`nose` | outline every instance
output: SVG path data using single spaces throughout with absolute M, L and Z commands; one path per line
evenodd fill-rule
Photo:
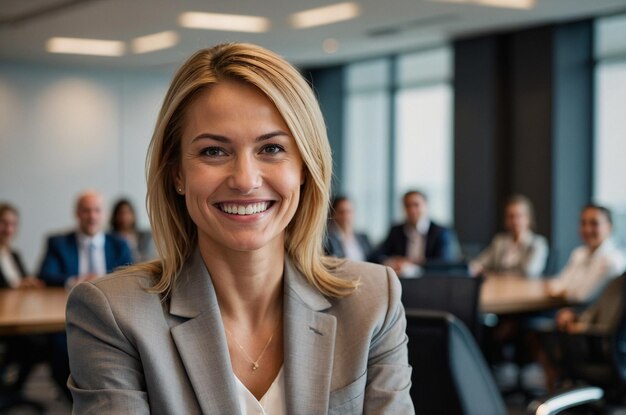
M 242 155 L 237 157 L 233 163 L 233 168 L 228 181 L 228 185 L 242 194 L 245 195 L 249 194 L 256 189 L 260 188 L 262 183 L 262 177 L 259 162 L 251 155 Z

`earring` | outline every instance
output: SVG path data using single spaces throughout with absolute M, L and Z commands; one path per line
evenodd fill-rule
M 177 192 L 182 194 L 183 191 L 181 187 L 178 187 Z

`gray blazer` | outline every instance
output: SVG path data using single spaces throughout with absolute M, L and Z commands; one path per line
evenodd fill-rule
M 236 387 L 215 292 L 209 274 L 200 256 L 197 252 L 184 266 L 168 301 L 145 290 L 154 284 L 152 276 L 116 274 L 74 287 L 67 308 L 67 327 L 71 374 L 68 384 L 74 399 L 74 414 L 240 414 Z M 287 259 L 284 274 L 284 368 L 288 414 L 413 414 L 414 410 L 409 396 L 411 369 L 408 365 L 404 310 L 400 302 L 400 284 L 392 271 L 379 265 L 347 262 L 335 272 L 341 278 L 360 278 L 362 284 L 355 293 L 342 299 L 323 297 Z

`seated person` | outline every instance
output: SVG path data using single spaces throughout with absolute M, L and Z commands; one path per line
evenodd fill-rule
M 29 277 L 18 252 L 13 249 L 12 242 L 17 232 L 19 224 L 19 214 L 17 208 L 7 203 L 0 203 L 0 288 L 13 288 L 18 289 L 43 287 L 43 281 L 33 277 Z M 4 371 L 14 364 L 17 364 L 15 374 L 10 384 L 2 383 L 2 387 L 8 389 L 14 396 L 19 394 L 33 366 L 42 358 L 45 347 L 45 340 L 44 336 L 28 335 L 21 335 L 17 336 L 3 336 L 2 341 L 5 345 L 5 362 L 0 369 L 0 380 L 6 381 Z
M 533 232 L 534 221 L 533 206 L 529 199 L 521 195 L 514 195 L 508 199 L 505 205 L 505 232 L 495 235 L 489 246 L 469 265 L 473 275 L 484 273 L 495 273 L 520 275 L 535 278 L 541 275 L 545 267 L 548 254 L 548 246 L 545 238 Z
M 626 261 L 611 239 L 612 227 L 612 219 L 610 211 L 606 208 L 598 205 L 591 204 L 584 207 L 581 213 L 579 232 L 584 245 L 573 250 L 565 267 L 555 279 L 549 281 L 548 288 L 548 295 L 562 297 L 573 303 L 586 305 L 594 302 L 610 281 L 615 277 L 623 273 L 626 266 Z M 546 386 L 549 392 L 553 392 L 558 378 L 558 371 L 549 355 L 548 350 L 553 348 L 550 333 L 556 328 L 566 328 L 570 326 L 573 320 L 573 310 L 559 310 L 556 315 L 531 317 L 527 321 L 528 328 L 539 331 L 535 333 L 544 333 L 544 339 L 540 340 L 537 334 L 529 333 L 528 340 L 529 348 L 543 368 L 546 380 Z
M 406 219 L 404 223 L 393 226 L 384 242 L 370 255 L 370 260 L 390 266 L 400 277 L 410 277 L 419 275 L 421 266 L 430 260 L 447 261 L 453 261 L 453 236 L 450 230 L 431 221 L 428 215 L 427 197 L 421 192 L 413 190 L 407 192 L 403 197 Z
M 78 229 L 67 234 L 51 236 L 47 242 L 47 247 L 39 275 L 49 286 L 72 286 L 80 282 L 90 280 L 111 272 L 117 267 L 133 263 L 132 254 L 126 242 L 119 237 L 103 232 L 103 198 L 98 192 L 88 191 L 81 194 L 77 199 L 75 211 L 78 225 Z
M 75 207 L 78 229 L 69 233 L 50 237 L 47 243 L 47 248 L 40 268 L 39 277 L 51 286 L 63 286 L 70 288 L 83 281 L 88 281 L 112 272 L 115 268 L 133 263 L 131 252 L 126 242 L 121 238 L 103 232 L 103 225 L 104 211 L 103 198 L 99 193 L 92 191 L 87 191 L 79 195 Z M 66 383 L 69 376 L 69 364 L 67 352 L 67 341 L 64 333 L 51 335 L 52 358 L 51 367 L 53 377 L 58 387 L 71 399 Z
M 15 288 L 40 287 L 44 285 L 42 281 L 33 277 L 28 277 L 19 253 L 12 248 L 11 244 L 17 232 L 19 221 L 19 214 L 17 209 L 13 206 L 7 203 L 0 203 L 0 288 Z
M 131 250 L 134 262 L 139 262 L 151 260 L 156 258 L 155 250 L 151 232 L 148 230 L 142 230 L 138 228 L 134 207 L 128 199 L 120 199 L 115 203 L 112 213 L 110 221 L 111 232 L 116 235 L 125 240 Z
M 325 244 L 325 250 L 328 255 L 358 261 L 365 261 L 371 250 L 371 244 L 366 234 L 355 232 L 353 228 L 354 210 L 351 201 L 346 197 L 342 196 L 338 196 L 333 199 L 331 213 L 331 221 L 328 228 Z
M 623 273 L 626 266 L 626 261 L 623 255 L 615 245 L 611 238 L 612 230 L 612 219 L 610 211 L 606 208 L 601 206 L 591 204 L 584 207 L 581 213 L 579 233 L 584 244 L 573 251 L 566 265 L 559 275 L 548 284 L 549 295 L 563 297 L 574 303 L 588 303 L 594 300 L 602 290 L 610 279 Z
M 575 334 L 580 332 L 609 333 L 616 328 L 622 318 L 624 311 L 625 299 L 623 298 L 625 273 L 620 278 L 614 279 L 609 283 L 599 298 L 581 311 L 571 307 L 562 308 L 557 314 L 556 319 L 556 326 L 559 331 Z

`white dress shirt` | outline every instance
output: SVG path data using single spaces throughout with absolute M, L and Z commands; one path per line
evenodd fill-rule
M 430 220 L 427 216 L 420 219 L 415 227 L 407 226 L 405 229 L 408 239 L 406 257 L 415 264 L 424 262 L 426 249 L 426 239 L 428 231 L 430 227 Z
M 93 263 L 93 272 L 97 275 L 102 276 L 107 273 L 105 251 L 105 235 L 101 232 L 91 237 L 88 236 L 79 232 L 78 235 L 79 261 L 79 276 L 90 274 L 89 267 L 90 244 L 94 244 Z
M 563 292 L 567 300 L 578 302 L 591 302 L 601 292 L 608 280 L 623 273 L 626 266 L 626 260 L 623 255 L 617 248 L 611 239 L 605 241 L 592 253 L 587 246 L 582 246 L 573 250 L 568 262 L 556 279 L 550 281 L 551 288 L 558 292 Z
M 284 379 L 283 366 L 269 388 L 260 401 L 253 395 L 239 379 L 235 374 L 235 377 L 240 407 L 242 411 L 242 415 L 286 415 L 285 381 Z
M 354 233 L 349 235 L 342 233 L 341 236 L 341 240 L 345 254 L 345 258 L 355 261 L 365 261 L 365 255 Z
M 4 276 L 8 286 L 12 288 L 15 288 L 19 286 L 21 279 L 21 273 L 17 265 L 11 252 L 9 248 L 0 249 L 0 268 Z

